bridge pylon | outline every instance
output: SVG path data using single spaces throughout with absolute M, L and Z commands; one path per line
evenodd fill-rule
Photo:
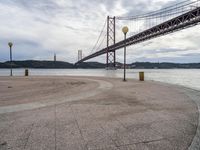
M 110 46 L 116 43 L 115 38 L 116 34 L 115 33 L 115 17 L 113 17 L 107 16 L 107 49 L 106 64 L 107 64 L 106 69 L 110 70 L 111 68 L 111 70 L 116 69 L 116 57 L 115 50 L 111 52 L 109 50 L 109 46 Z

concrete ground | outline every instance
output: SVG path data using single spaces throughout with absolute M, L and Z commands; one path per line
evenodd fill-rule
M 200 92 L 172 85 L 149 81 L 141 82 L 134 80 L 129 80 L 123 83 L 121 79 L 114 79 L 91 77 L 31 77 L 27 78 L 19 77 L 0 77 L 0 150 L 55 150 L 137 150 L 174 150 L 199 149 L 199 122 L 198 101 L 200 96 Z

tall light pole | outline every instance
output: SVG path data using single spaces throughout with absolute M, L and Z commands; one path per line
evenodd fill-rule
M 127 34 L 129 30 L 127 26 L 126 26 L 122 28 L 122 32 L 124 33 L 124 42 L 125 40 L 124 45 L 124 78 L 123 80 L 125 83 L 126 79 L 126 34 Z
M 8 45 L 10 48 L 10 76 L 13 76 L 12 69 L 12 49 L 13 43 L 11 42 L 9 42 Z

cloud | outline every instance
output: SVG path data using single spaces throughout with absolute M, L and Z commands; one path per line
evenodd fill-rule
M 82 49 L 85 56 L 90 53 L 95 43 L 105 21 L 107 15 L 114 16 L 133 15 L 140 14 L 159 9 L 179 1 L 165 0 L 167 1 L 159 0 L 141 0 L 137 1 L 121 0 L 97 0 L 93 1 L 79 0 L 7 0 L 5 1 L 0 1 L 0 8 L 1 12 L 0 15 L 1 23 L 0 34 L 1 32 L 0 41 L 0 61 L 4 61 L 8 60 L 8 48 L 7 43 L 11 40 L 14 44 L 13 51 L 14 59 L 24 60 L 25 59 L 43 59 L 52 60 L 54 53 L 57 53 L 58 60 L 73 62 L 76 62 L 77 58 L 77 50 Z M 177 61 L 184 61 L 186 56 L 191 61 L 198 61 L 191 53 L 199 53 L 200 43 L 199 45 L 200 33 L 198 26 L 183 31 L 136 45 L 128 48 L 128 61 L 132 62 L 136 60 L 153 60 L 158 58 L 162 61 L 166 60 L 165 57 L 173 59 L 178 57 Z M 121 22 L 117 21 L 117 41 L 123 39 L 123 36 L 121 32 L 121 27 L 127 24 L 130 28 L 130 32 L 135 33 L 133 23 L 129 22 Z M 123 61 L 123 51 L 119 50 L 117 53 L 117 61 Z M 105 55 L 93 59 L 93 61 L 100 61 L 105 62 Z M 101 48 L 107 44 L 104 42 Z

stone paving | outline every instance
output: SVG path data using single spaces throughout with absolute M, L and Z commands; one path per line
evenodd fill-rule
M 0 114 L 0 150 L 88 150 L 173 150 L 179 150 L 188 149 L 192 142 L 198 127 L 198 119 L 199 115 L 197 106 L 187 92 L 192 93 L 188 90 L 180 87 L 154 82 L 141 82 L 133 80 L 124 83 L 119 79 L 89 78 L 97 82 L 100 86 L 95 88 L 91 85 L 90 93 L 94 92 L 94 94 L 89 96 L 76 99 L 68 99 L 68 97 L 61 103 L 58 101 L 50 105 L 34 107 L 27 110 L 16 110 L 10 113 L 6 112 Z M 85 83 L 87 78 L 77 78 L 77 80 L 84 80 Z M 111 86 L 102 86 L 107 83 L 113 84 Z M 192 94 L 199 94 L 198 90 Z M 102 92 L 96 92 L 95 90 L 99 91 L 99 87 Z M 104 84 L 100 85 L 101 80 Z M 0 110 L 6 107 L 2 106 Z M 71 78 L 66 76 L 66 79 Z

